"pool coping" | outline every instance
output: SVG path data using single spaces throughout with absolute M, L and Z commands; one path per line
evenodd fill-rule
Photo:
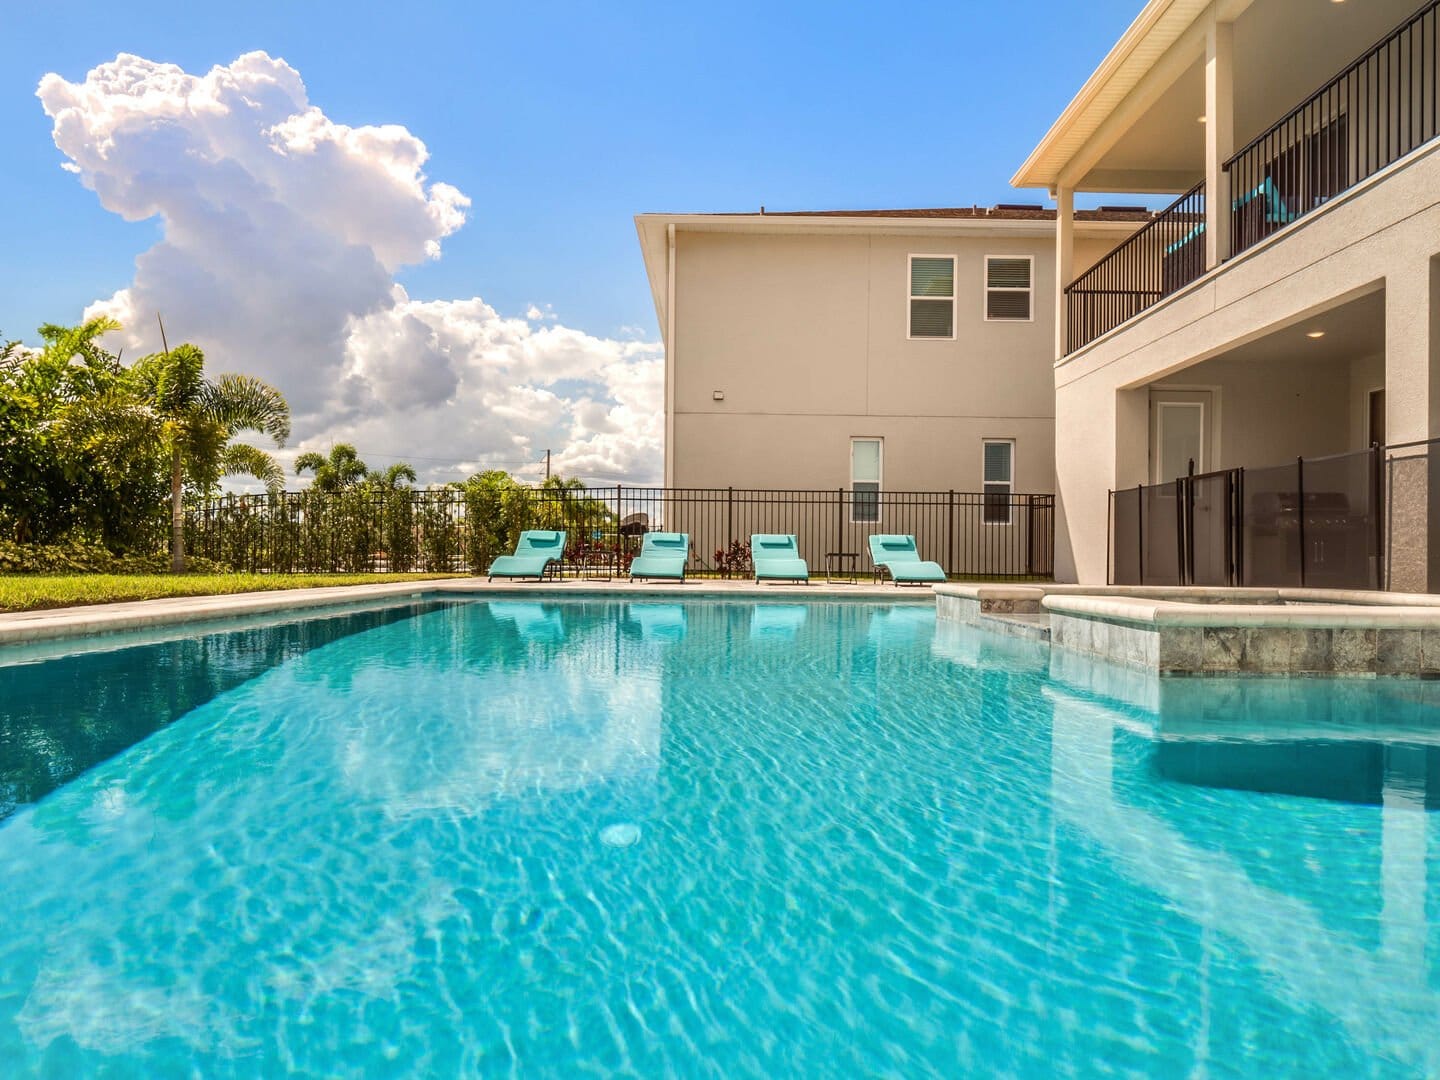
M 946 585 L 936 586 L 938 616 L 990 627 L 1005 616 L 1049 614 L 1050 644 L 1167 675 L 1238 674 L 1440 677 L 1440 597 L 1423 594 L 1292 588 L 1250 589 L 1053 585 Z
M 565 579 L 535 583 L 489 582 L 483 579 L 438 579 L 345 586 L 309 587 L 216 595 L 178 597 L 0 613 L 0 648 L 62 638 L 83 637 L 189 623 L 208 623 L 239 616 L 342 607 L 376 601 L 474 596 L 557 598 L 703 599 L 816 600 L 850 599 L 912 603 L 933 603 L 932 588 L 899 588 L 891 584 L 812 582 L 806 585 L 758 585 L 750 580 L 629 583 L 628 579 L 602 580 Z

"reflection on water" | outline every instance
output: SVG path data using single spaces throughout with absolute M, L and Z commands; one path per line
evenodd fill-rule
M 552 643 L 563 641 L 565 634 L 564 622 L 560 606 L 536 601 L 491 601 L 488 606 L 491 613 L 498 622 L 512 626 L 523 640 Z
M 0 820 L 40 798 L 206 702 L 291 659 L 336 640 L 405 619 L 440 605 L 430 602 L 324 617 L 309 614 L 299 621 L 129 646 L 102 652 L 86 651 L 37 663 L 0 664 Z
M 801 627 L 806 623 L 809 607 L 805 604 L 762 603 L 754 606 L 751 618 L 751 638 L 779 642 L 793 640 Z
M 686 630 L 686 608 L 681 604 L 651 603 L 640 602 L 627 605 L 625 615 L 625 624 L 638 630 L 643 641 L 678 642 L 684 638 Z
M 1401 800 L 1415 808 L 1440 809 L 1440 686 L 1428 681 L 1388 680 L 1290 680 L 1267 678 L 1160 679 L 1161 706 L 1153 762 L 1158 774 L 1166 780 L 1202 786 L 1326 799 L 1379 806 Z

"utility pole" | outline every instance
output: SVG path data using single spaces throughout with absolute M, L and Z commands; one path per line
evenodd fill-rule
M 545 452 L 545 479 L 548 480 L 551 476 L 551 450 L 547 449 Z

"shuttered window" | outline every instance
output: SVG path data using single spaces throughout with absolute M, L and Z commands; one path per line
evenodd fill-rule
M 883 440 L 874 438 L 853 438 L 851 442 L 851 472 L 852 482 L 851 521 L 856 522 L 878 522 L 880 518 L 879 494 L 880 490 Z
M 985 318 L 991 321 L 1029 321 L 1032 317 L 1032 261 L 1031 257 L 986 256 L 986 279 Z
M 909 337 L 914 338 L 935 338 L 954 339 L 955 287 L 955 260 L 953 256 L 911 255 L 909 262 L 910 281 L 909 302 Z
M 986 524 L 1009 524 L 1011 520 L 1011 509 L 1013 489 L 1014 440 L 985 440 L 983 444 L 983 483 L 984 501 L 982 519 Z

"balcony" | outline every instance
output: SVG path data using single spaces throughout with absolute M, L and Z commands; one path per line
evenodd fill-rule
M 1199 278 L 1217 263 L 1245 252 L 1440 136 L 1440 62 L 1440 0 L 1421 7 L 1264 131 L 1211 171 L 1229 197 L 1219 205 L 1207 207 L 1205 181 L 1190 190 L 1065 288 L 1066 329 L 1062 349 L 1068 354 L 1084 347 Z M 1222 234 L 1216 244 L 1207 243 L 1207 228 Z
M 1067 339 L 1066 352 L 1074 351 L 1121 324 L 1200 277 L 1205 271 L 1205 186 L 1203 181 L 1169 206 L 1065 289 Z

